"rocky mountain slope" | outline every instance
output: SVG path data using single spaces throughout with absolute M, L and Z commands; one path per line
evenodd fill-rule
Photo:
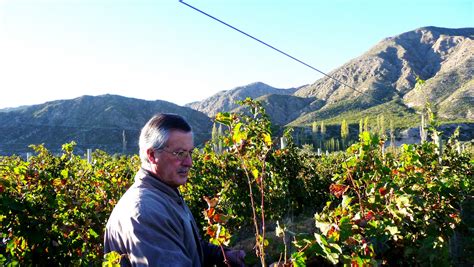
M 313 97 L 327 102 L 321 110 L 329 109 L 341 102 L 350 102 L 355 107 L 359 106 L 365 108 L 387 102 L 399 97 L 407 107 L 421 108 L 425 102 L 429 101 L 434 104 L 439 116 L 452 119 L 457 118 L 474 119 L 474 88 L 473 84 L 474 78 L 474 28 L 451 29 L 432 27 L 425 27 L 392 37 L 383 40 L 361 56 L 352 60 L 330 73 L 330 75 L 358 90 L 357 91 L 342 85 L 334 80 L 326 77 L 318 80 L 314 83 L 298 90 L 294 95 L 301 97 Z M 424 85 L 415 89 L 415 85 L 417 76 L 426 81 Z M 310 121 L 299 120 L 304 124 Z
M 415 117 L 417 111 L 428 101 L 432 104 L 440 117 L 447 120 L 461 119 L 466 120 L 474 120 L 474 28 L 450 29 L 434 27 L 425 27 L 384 39 L 365 53 L 329 73 L 335 80 L 327 77 L 317 80 L 312 84 L 300 87 L 293 93 L 294 97 L 287 95 L 293 90 L 285 90 L 277 93 L 285 97 L 273 97 L 267 94 L 276 94 L 269 90 L 263 92 L 258 88 L 267 88 L 271 86 L 260 83 L 253 84 L 228 91 L 221 92 L 202 101 L 189 104 L 188 106 L 206 113 L 212 117 L 219 111 L 230 111 L 236 108 L 235 100 L 247 97 L 255 98 L 260 97 L 270 117 L 276 124 L 298 126 L 311 124 L 314 120 L 326 120 L 350 113 L 357 114 L 376 106 L 386 105 L 387 110 L 399 110 L 399 117 Z M 415 88 L 417 77 L 425 81 L 424 85 Z
M 111 153 L 138 153 L 138 138 L 141 128 L 152 115 L 161 112 L 176 113 L 188 119 L 195 132 L 196 143 L 200 143 L 210 138 L 211 120 L 203 113 L 165 101 L 149 101 L 124 97 L 115 95 L 104 95 L 100 96 L 85 96 L 69 100 L 59 100 L 36 105 L 0 111 L 0 154 L 21 154 L 31 150 L 27 145 L 44 143 L 51 151 L 59 151 L 62 144 L 75 140 L 78 145 L 76 151 L 83 152 L 88 148 L 95 149 L 99 148 Z
M 222 91 L 202 101 L 190 103 L 185 105 L 186 106 L 202 112 L 206 114 L 211 118 L 215 116 L 218 112 L 225 111 L 229 111 L 234 109 L 238 107 L 235 101 L 244 100 L 247 96 L 254 99 L 262 96 L 271 94 L 280 95 L 290 95 L 294 93 L 298 88 L 281 89 L 275 88 L 261 82 L 256 82 L 251 84 L 244 86 L 237 87 L 231 90 Z

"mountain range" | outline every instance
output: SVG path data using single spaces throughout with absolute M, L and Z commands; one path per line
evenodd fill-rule
M 415 115 L 417 110 L 421 109 L 428 100 L 441 118 L 449 120 L 461 119 L 474 120 L 474 28 L 451 29 L 434 27 L 424 27 L 392 37 L 383 40 L 363 54 L 329 73 L 332 78 L 324 77 L 309 85 L 283 90 L 265 87 L 274 91 L 269 94 L 288 95 L 282 98 L 263 94 L 259 96 L 268 111 L 273 110 L 277 112 L 274 116 L 269 112 L 272 117 L 282 125 L 307 125 L 315 121 L 331 119 L 345 113 L 360 112 L 367 109 L 385 105 L 385 109 L 396 107 L 404 112 L 402 116 Z M 229 91 L 224 91 L 200 102 L 186 105 L 212 116 L 220 111 L 229 111 L 229 105 L 222 99 L 235 99 L 240 100 L 246 97 L 250 86 L 262 88 L 261 82 L 244 87 L 238 87 Z M 299 108 L 291 109 L 285 115 L 279 114 L 280 107 L 287 104 L 283 102 L 290 102 Z M 415 88 L 417 78 L 426 81 L 423 85 Z
M 211 119 L 206 115 L 198 111 L 161 100 L 149 101 L 114 95 L 102 95 L 100 96 L 84 96 L 69 100 L 60 100 L 48 102 L 39 105 L 25 106 L 0 112 L 0 155 L 21 154 L 30 151 L 27 145 L 44 143 L 46 147 L 55 152 L 59 152 L 62 144 L 73 141 L 77 143 L 76 152 L 83 153 L 88 149 L 101 149 L 111 153 L 138 153 L 138 139 L 141 128 L 153 114 L 164 112 L 179 114 L 188 119 L 195 133 L 195 143 L 202 143 L 209 139 L 212 126 Z
M 238 111 L 242 109 L 234 101 L 250 97 L 261 101 L 273 123 L 282 127 L 308 127 L 315 121 L 324 121 L 335 124 L 346 118 L 349 123 L 356 124 L 362 117 L 382 114 L 388 119 L 393 120 L 397 128 L 415 127 L 419 117 L 418 113 L 428 101 L 443 122 L 461 123 L 474 130 L 474 28 L 451 29 L 435 27 L 425 27 L 384 39 L 360 56 L 331 71 L 327 76 L 307 85 L 291 88 L 275 88 L 260 82 L 220 92 L 204 100 L 180 106 L 161 100 L 149 101 L 112 95 L 85 96 L 70 100 L 57 100 L 38 105 L 0 110 L 0 154 L 22 153 L 28 144 L 44 143 L 49 148 L 59 148 L 60 144 L 74 140 L 78 143 L 79 152 L 89 148 L 99 148 L 111 152 L 136 153 L 139 130 L 151 115 L 158 112 L 171 112 L 183 115 L 190 121 L 196 134 L 196 144 L 209 140 L 213 117 L 220 111 Z M 417 84 L 417 79 L 425 82 Z

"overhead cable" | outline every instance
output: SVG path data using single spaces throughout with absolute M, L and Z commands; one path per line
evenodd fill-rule
M 181 0 L 179 2 L 206 16 L 211 18 L 216 21 L 242 34 L 280 53 L 304 65 L 333 80 L 340 84 L 345 86 L 359 93 L 367 96 L 372 97 L 372 96 L 365 93 L 330 75 L 304 62 L 273 46 L 247 33 L 227 23 L 222 20 L 215 17 L 189 4 Z M 382 102 L 374 98 L 374 100 L 381 104 L 383 104 Z

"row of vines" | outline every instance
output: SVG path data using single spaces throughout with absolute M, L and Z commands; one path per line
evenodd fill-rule
M 213 243 L 220 245 L 235 245 L 249 237 L 254 241 L 248 252 L 248 265 L 267 265 L 277 261 L 281 266 L 330 265 L 365 266 L 388 265 L 436 265 L 472 264 L 474 260 L 468 238 L 473 236 L 473 222 L 466 211 L 473 199 L 473 160 L 470 154 L 459 151 L 456 136 L 451 137 L 441 150 L 434 141 L 416 145 L 405 145 L 395 152 L 383 153 L 384 139 L 364 131 L 359 141 L 348 148 L 346 152 L 319 156 L 310 149 L 297 147 L 293 144 L 291 130 L 285 132 L 287 146 L 279 149 L 277 139 L 272 136 L 270 123 L 263 109 L 258 102 L 248 99 L 242 102 L 250 111 L 241 114 L 219 113 L 215 121 L 225 127 L 223 135 L 193 153 L 194 165 L 188 182 L 181 191 L 203 231 Z M 42 146 L 32 146 L 36 153 L 27 162 L 16 156 L 0 157 L 0 264 L 9 266 L 24 265 L 104 265 L 102 246 L 103 232 L 108 216 L 120 197 L 131 184 L 139 165 L 138 156 L 114 156 L 96 150 L 91 163 L 74 153 L 74 143 L 64 144 L 62 155 L 54 155 Z M 289 218 L 313 218 L 311 231 L 297 232 L 279 223 Z M 434 126 L 429 129 L 433 135 L 441 135 Z M 107 264 L 113 264 L 114 258 L 107 254 Z
M 139 157 L 113 157 L 101 151 L 96 151 L 93 156 L 94 160 L 91 164 L 79 156 L 73 154 L 74 143 L 62 145 L 63 155 L 55 156 L 42 146 L 32 146 L 36 153 L 28 162 L 14 156 L 0 158 L 0 232 L 2 240 L 0 247 L 0 265 L 13 266 L 35 265 L 44 266 L 54 265 L 58 266 L 67 265 L 98 265 L 102 260 L 103 250 L 102 246 L 103 230 L 107 219 L 121 195 L 131 184 L 133 176 L 139 165 Z

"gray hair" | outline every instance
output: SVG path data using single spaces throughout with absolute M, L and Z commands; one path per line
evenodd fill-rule
M 140 134 L 139 141 L 139 152 L 142 168 L 148 169 L 150 163 L 147 154 L 147 150 L 151 148 L 156 150 L 161 149 L 165 147 L 168 140 L 170 131 L 175 130 L 179 130 L 185 132 L 193 132 L 191 127 L 184 118 L 176 114 L 161 113 L 153 116 L 145 125 L 142 129 Z

